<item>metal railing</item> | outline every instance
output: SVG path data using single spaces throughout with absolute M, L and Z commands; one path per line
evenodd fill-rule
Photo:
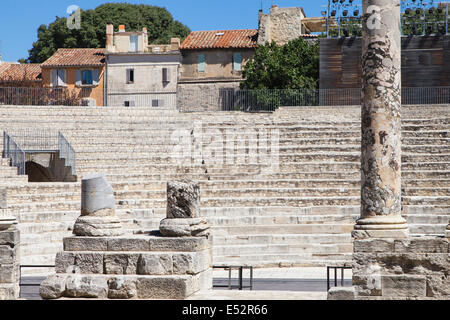
M 4 131 L 3 146 L 3 158 L 11 158 L 11 166 L 17 166 L 19 175 L 26 175 L 26 153 L 41 153 L 50 152 L 48 153 L 58 152 L 61 159 L 65 159 L 65 166 L 70 167 L 72 175 L 76 175 L 76 153 L 73 147 L 61 132 L 42 131 L 22 130 L 18 130 L 13 132 L 9 132 Z
M 89 98 L 92 92 L 93 88 L 71 88 L 59 87 L 51 88 L 29 87 L 0 87 L 0 105 L 23 105 L 46 106 L 79 106 L 86 105 L 86 102 L 82 99 Z
M 71 168 L 71 173 L 72 175 L 76 175 L 76 153 L 73 147 L 61 132 L 59 132 L 58 135 L 58 146 L 59 154 L 60 158 L 64 158 L 65 160 L 65 164 L 66 166 Z
M 25 168 L 25 164 L 26 158 L 25 153 L 10 135 L 6 132 L 4 132 L 3 139 L 3 153 L 1 157 L 10 159 L 10 165 L 17 167 L 17 171 L 18 175 L 25 175 L 26 171 Z

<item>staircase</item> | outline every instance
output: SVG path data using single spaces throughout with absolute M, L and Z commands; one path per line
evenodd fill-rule
M 213 226 L 214 242 L 214 263 L 243 263 L 261 267 L 290 266 L 321 266 L 351 261 L 352 243 L 350 233 L 359 214 L 360 190 L 360 112 L 358 107 L 311 107 L 283 108 L 272 114 L 248 114 L 235 112 L 180 114 L 175 111 L 140 108 L 12 107 L 3 105 L 0 109 L 0 130 L 10 130 L 25 127 L 41 130 L 49 129 L 61 131 L 77 152 L 77 173 L 79 180 L 88 173 L 104 172 L 115 190 L 117 213 L 130 233 L 141 233 L 157 229 L 160 221 L 165 215 L 167 180 L 187 178 L 199 181 L 201 185 L 201 210 Z M 450 197 L 449 145 L 450 113 L 448 106 L 403 107 L 403 210 L 412 234 L 443 234 L 449 219 Z M 29 183 L 13 174 L 14 168 L 7 168 L 7 161 L 3 159 L 0 175 L 8 186 L 8 203 L 10 212 L 19 218 L 22 242 L 22 264 L 52 264 L 57 251 L 62 249 L 62 238 L 71 234 L 71 229 L 80 209 L 80 183 Z M 212 154 L 229 151 L 232 144 L 236 156 L 249 156 L 246 148 L 238 146 L 248 128 L 258 132 L 279 132 L 279 168 L 271 171 L 268 164 L 250 160 L 228 164 Z M 202 123 L 203 149 L 200 162 L 189 154 L 174 155 L 173 151 L 179 144 L 179 135 L 189 134 L 189 147 L 199 143 L 194 134 L 196 123 Z M 217 136 L 224 136 L 223 145 L 209 143 Z M 259 139 L 260 145 L 271 145 L 270 137 Z M 235 130 L 236 135 L 227 135 L 227 131 Z

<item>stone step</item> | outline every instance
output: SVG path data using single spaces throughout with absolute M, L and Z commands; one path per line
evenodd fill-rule
M 445 234 L 446 228 L 448 224 L 448 220 L 447 223 L 441 224 L 427 224 L 423 223 L 417 224 L 408 224 L 408 226 L 410 234 L 431 235 L 437 235 L 444 236 Z
M 437 225 L 448 225 L 448 224 L 450 220 L 450 210 L 447 214 L 443 215 L 420 215 L 416 214 L 412 215 L 407 215 L 405 216 L 407 220 L 409 225 L 418 225 L 422 224 Z
M 254 255 L 232 256 L 214 256 L 214 264 L 237 265 L 250 265 L 256 268 L 294 267 L 325 267 L 331 265 L 343 265 L 352 261 L 352 254 L 335 254 L 331 255 L 327 254 L 322 255 L 318 254 L 261 254 L 252 254 Z
M 328 225 L 320 224 L 309 224 L 287 225 L 260 225 L 250 228 L 247 226 L 233 226 L 215 227 L 215 234 L 220 236 L 231 235 L 248 235 L 271 234 L 325 234 L 323 233 L 334 234 L 351 233 L 354 227 L 354 223 L 349 224 L 332 224 Z
M 352 242 L 352 238 L 350 234 L 262 234 L 260 235 L 238 235 L 230 236 L 232 235 L 222 236 L 214 235 L 214 246 L 227 245 L 245 245 L 282 244 L 296 244 L 300 243 L 311 244 L 347 244 Z
M 256 252 L 260 252 L 266 254 L 277 254 L 281 255 L 288 254 L 336 254 L 353 253 L 353 243 L 341 244 L 322 244 L 298 243 L 296 244 L 276 244 L 254 245 L 256 244 L 248 245 L 213 245 L 213 252 L 214 256 L 242 256 L 254 254 Z

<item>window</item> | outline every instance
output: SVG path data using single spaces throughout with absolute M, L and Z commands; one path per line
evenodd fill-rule
M 124 106 L 127 107 L 133 107 L 135 106 L 135 102 L 133 101 L 124 101 Z
M 66 85 L 65 78 L 66 78 L 64 69 L 59 69 L 55 70 L 52 70 L 51 75 L 51 80 L 52 86 L 64 86 Z
M 167 68 L 163 68 L 162 71 L 162 81 L 165 83 L 170 82 L 170 76 L 169 69 Z
M 199 54 L 198 57 L 198 72 L 205 72 L 206 70 L 206 55 L 204 54 Z
M 153 99 L 155 100 L 152 100 L 152 107 L 163 107 L 164 105 L 164 100 L 157 99 Z
M 127 78 L 126 80 L 128 84 L 133 84 L 134 82 L 134 69 L 127 69 Z
M 240 53 L 234 53 L 233 58 L 233 70 L 236 71 L 241 71 L 242 69 L 242 54 Z
M 87 69 L 83 70 L 76 70 L 76 86 L 80 87 L 83 86 L 98 86 L 99 84 L 100 70 L 96 69 L 92 69 L 86 70 Z
M 130 52 L 137 52 L 138 50 L 138 35 L 130 35 Z
M 83 70 L 82 73 L 82 85 L 93 85 L 93 77 L 92 70 Z

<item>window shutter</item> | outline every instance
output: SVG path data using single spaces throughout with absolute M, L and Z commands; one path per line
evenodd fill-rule
M 237 71 L 241 71 L 242 69 L 242 57 L 241 53 L 234 53 L 233 60 L 233 70 Z
M 93 83 L 94 86 L 98 86 L 99 85 L 99 81 L 100 71 L 101 70 L 95 69 L 92 71 Z
M 64 86 L 66 84 L 65 77 L 65 70 L 61 69 L 62 70 L 58 70 L 58 85 L 60 86 Z
M 80 70 L 76 70 L 76 86 L 81 86 L 82 84 L 82 71 Z
M 163 82 L 170 82 L 170 76 L 169 69 L 167 68 L 163 68 L 162 71 Z
M 205 72 L 206 70 L 206 58 L 205 54 L 201 54 L 199 55 L 198 56 L 198 72 Z
M 58 70 L 51 70 L 51 86 L 57 86 L 58 84 Z

